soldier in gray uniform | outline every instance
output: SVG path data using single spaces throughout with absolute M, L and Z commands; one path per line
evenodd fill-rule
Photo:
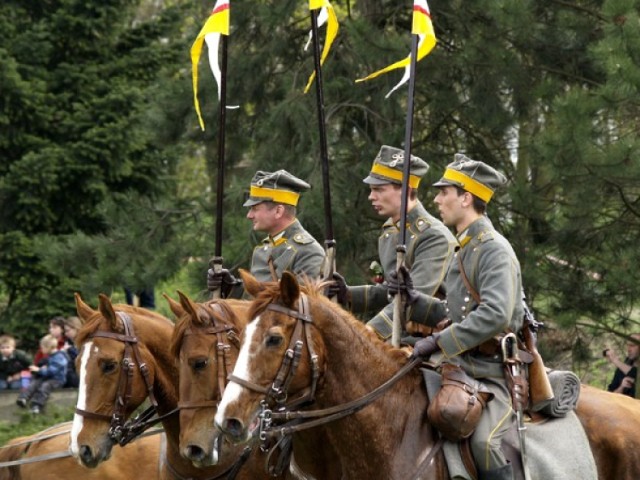
M 339 302 L 355 313 L 377 313 L 367 324 L 383 339 L 388 340 L 392 334 L 394 307 L 388 295 L 386 282 L 392 272 L 396 272 L 397 256 L 396 249 L 400 234 L 399 223 L 401 212 L 402 179 L 404 164 L 404 152 L 400 149 L 388 146 L 382 146 L 373 163 L 370 173 L 363 181 L 369 185 L 371 191 L 369 199 L 378 214 L 389 219 L 384 223 L 378 242 L 379 257 L 385 280 L 382 284 L 357 286 L 347 286 L 343 277 L 339 274 L 334 275 L 335 284 L 329 289 L 329 294 L 336 293 Z M 432 296 L 445 293 L 441 289 L 443 280 L 457 244 L 455 238 L 442 222 L 428 213 L 417 197 L 417 191 L 421 178 L 427 173 L 429 166 L 425 161 L 412 155 L 410 166 L 409 191 L 407 202 L 407 248 L 405 263 L 410 271 L 415 285 L 419 291 Z M 403 334 L 403 342 L 412 343 L 415 339 Z
M 471 436 L 471 446 L 478 466 L 480 479 L 513 479 L 512 465 L 508 464 L 500 448 L 501 439 L 513 422 L 514 416 L 510 395 L 506 383 L 503 360 L 497 338 L 507 332 L 519 332 L 523 323 L 522 288 L 520 264 L 509 242 L 497 232 L 485 214 L 486 206 L 496 189 L 506 183 L 505 176 L 483 162 L 472 160 L 461 154 L 456 154 L 454 162 L 448 166 L 442 178 L 435 184 L 440 190 L 435 199 L 444 223 L 455 228 L 460 246 L 445 279 L 447 295 L 444 302 L 413 289 L 411 275 L 399 275 L 405 280 L 401 285 L 391 286 L 391 290 L 405 289 L 408 302 L 412 304 L 413 320 L 433 325 L 448 317 L 453 323 L 440 332 L 416 342 L 413 356 L 427 357 L 439 351 L 439 357 L 431 360 L 460 364 L 469 375 L 484 382 L 495 395 L 494 399 L 488 402 L 475 433 Z M 464 282 L 462 268 L 467 277 L 469 285 L 478 295 L 473 294 Z M 473 299 L 478 296 L 480 303 Z
M 265 231 L 268 235 L 254 248 L 250 272 L 261 282 L 280 279 L 284 271 L 289 271 L 299 276 L 319 277 L 325 256 L 324 249 L 302 226 L 296 218 L 296 208 L 301 193 L 311 186 L 283 169 L 272 173 L 258 170 L 251 182 L 249 197 L 243 206 L 248 207 L 247 218 L 252 221 L 254 231 Z M 207 283 L 209 290 L 220 288 L 223 297 L 242 297 L 241 282 L 226 269 L 216 272 L 209 269 Z

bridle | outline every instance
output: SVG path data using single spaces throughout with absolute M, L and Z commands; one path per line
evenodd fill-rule
M 87 338 L 105 338 L 115 340 L 125 344 L 123 358 L 120 364 L 120 373 L 112 414 L 104 414 L 81 409 L 76 407 L 75 413 L 84 417 L 110 421 L 110 426 L 108 434 L 110 439 L 116 443 L 123 445 L 129 442 L 142 431 L 135 422 L 125 422 L 127 408 L 132 395 L 133 377 L 136 365 L 146 386 L 147 394 L 154 413 L 158 405 L 154 393 L 148 365 L 143 361 L 139 350 L 138 339 L 135 334 L 133 324 L 129 315 L 123 312 L 116 312 L 124 324 L 124 334 L 108 331 L 98 330 Z M 131 436 L 132 429 L 136 431 L 135 435 Z M 135 419 L 140 422 L 141 415 Z
M 210 316 L 213 320 L 213 325 L 195 326 L 186 329 L 183 336 L 202 336 L 215 335 L 217 340 L 216 345 L 217 366 L 216 371 L 216 376 L 218 384 L 218 393 L 215 399 L 195 401 L 190 402 L 186 401 L 180 401 L 177 408 L 182 409 L 217 408 L 224 392 L 229 374 L 233 371 L 234 365 L 230 357 L 231 343 L 239 350 L 240 342 L 237 329 L 232 325 L 227 323 L 217 324 L 215 319 L 219 318 L 227 319 L 223 310 L 218 304 L 210 304 L 203 307 L 211 309 Z M 214 310 L 218 315 L 213 315 Z
M 267 406 L 274 406 L 290 408 L 304 404 L 312 403 L 315 399 L 315 394 L 320 373 L 318 359 L 309 327 L 313 322 L 309 312 L 308 297 L 301 293 L 298 304 L 298 310 L 291 309 L 280 304 L 272 303 L 266 306 L 266 310 L 282 313 L 297 320 L 296 324 L 283 360 L 273 381 L 268 388 L 238 377 L 232 374 L 228 377 L 230 382 L 236 383 L 252 391 L 264 394 L 267 398 L 262 402 Z M 309 355 L 311 370 L 310 384 L 294 401 L 287 403 L 289 387 L 296 373 L 300 362 L 305 341 Z

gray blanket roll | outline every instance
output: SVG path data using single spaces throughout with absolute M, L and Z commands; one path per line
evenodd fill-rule
M 554 393 L 554 399 L 549 403 L 541 408 L 540 412 L 552 417 L 563 417 L 575 409 L 579 398 L 581 384 L 579 379 L 572 371 L 551 371 L 547 374 Z

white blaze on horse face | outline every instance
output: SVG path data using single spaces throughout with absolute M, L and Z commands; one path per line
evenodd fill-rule
M 86 410 L 86 393 L 87 395 L 86 376 L 87 366 L 93 345 L 92 340 L 83 345 L 81 355 L 81 363 L 79 373 L 79 383 L 78 392 L 77 409 Z M 76 413 L 74 416 L 71 432 L 71 440 L 70 447 L 72 455 L 76 457 L 79 453 L 78 436 L 83 427 L 83 417 Z M 95 350 L 96 354 L 98 350 L 96 346 Z
M 256 335 L 257 325 L 261 317 L 259 316 L 249 323 L 245 329 L 245 339 L 241 347 L 233 372 L 233 376 L 250 381 L 250 372 L 249 368 L 250 352 L 250 347 L 253 341 L 253 337 Z M 228 405 L 238 400 L 243 388 L 242 386 L 234 382 L 230 382 L 225 389 L 215 417 L 215 423 L 221 426 L 226 415 L 225 411 Z

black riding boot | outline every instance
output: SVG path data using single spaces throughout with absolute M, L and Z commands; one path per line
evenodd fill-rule
M 507 464 L 501 467 L 487 471 L 479 471 L 479 480 L 513 480 L 514 478 L 513 472 L 511 464 Z

